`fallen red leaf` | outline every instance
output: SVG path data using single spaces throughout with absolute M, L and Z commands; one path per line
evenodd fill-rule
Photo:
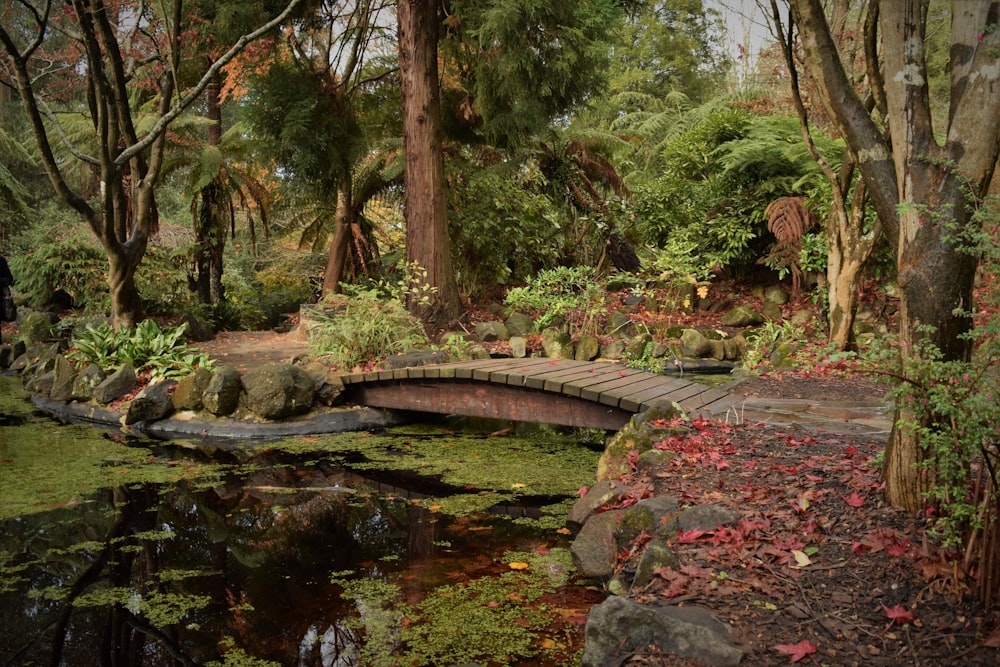
M 678 544 L 688 544 L 693 543 L 709 531 L 698 529 L 693 529 L 688 531 L 678 531 Z
M 865 501 L 865 497 L 858 494 L 857 491 L 852 491 L 851 495 L 846 497 L 842 496 L 845 503 L 852 507 L 858 508 L 862 507 Z
M 779 652 L 790 656 L 789 663 L 794 663 L 798 662 L 808 655 L 816 652 L 818 648 L 808 640 L 804 640 L 796 644 L 786 645 L 779 645 L 772 647 Z
M 906 608 L 902 604 L 898 604 L 891 608 L 881 604 L 887 617 L 894 621 L 896 625 L 904 625 L 913 623 L 916 619 L 916 614 L 914 610 Z

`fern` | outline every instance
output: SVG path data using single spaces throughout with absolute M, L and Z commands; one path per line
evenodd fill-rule
M 775 236 L 776 242 L 768 256 L 759 261 L 779 267 L 791 272 L 794 294 L 798 294 L 801 282 L 802 269 L 799 263 L 799 259 L 805 234 L 814 225 L 814 218 L 805 205 L 805 197 L 780 197 L 771 203 L 765 210 L 768 230 Z

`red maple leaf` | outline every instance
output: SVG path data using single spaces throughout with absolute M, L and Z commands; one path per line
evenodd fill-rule
M 851 495 L 846 497 L 842 496 L 845 503 L 852 507 L 858 508 L 862 507 L 865 501 L 865 497 L 858 494 L 857 491 L 852 491 Z
M 818 648 L 808 640 L 803 640 L 796 644 L 774 646 L 773 648 L 779 652 L 790 656 L 789 663 L 797 663 L 808 655 L 816 652 Z
M 906 608 L 902 604 L 898 604 L 891 608 L 881 604 L 888 618 L 892 619 L 897 625 L 904 625 L 912 623 L 916 620 L 916 614 L 914 610 Z
M 698 529 L 693 529 L 688 531 L 678 531 L 678 544 L 688 544 L 693 543 L 709 531 Z

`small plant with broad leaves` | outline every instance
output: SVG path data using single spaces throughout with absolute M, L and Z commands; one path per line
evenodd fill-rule
M 107 323 L 96 326 L 90 325 L 74 334 L 66 357 L 79 364 L 94 363 L 106 371 L 117 369 L 127 362 L 139 374 L 148 373 L 152 380 L 182 377 L 199 368 L 211 368 L 212 362 L 208 355 L 189 346 L 182 338 L 187 324 L 162 329 L 155 320 L 145 320 L 132 329 L 116 331 Z
M 591 267 L 577 266 L 579 267 L 560 267 L 540 271 L 526 286 L 511 288 L 504 299 L 506 304 L 518 310 L 540 311 L 536 323 L 537 329 L 542 329 L 554 323 L 558 318 L 566 316 L 574 311 L 581 312 L 585 318 L 580 328 L 584 331 L 592 327 L 596 317 L 604 311 L 604 298 L 603 291 L 597 282 L 595 270 Z

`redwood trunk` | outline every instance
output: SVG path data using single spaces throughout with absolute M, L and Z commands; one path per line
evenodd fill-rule
M 426 272 L 426 276 L 418 276 L 418 282 L 436 288 L 429 305 L 422 305 L 411 298 L 408 307 L 429 323 L 445 325 L 459 316 L 461 305 L 451 260 L 446 208 L 437 56 L 438 18 L 437 0 L 401 0 L 398 4 L 398 41 L 403 104 L 402 108 L 404 143 L 406 158 L 405 185 L 405 215 L 408 264 Z

